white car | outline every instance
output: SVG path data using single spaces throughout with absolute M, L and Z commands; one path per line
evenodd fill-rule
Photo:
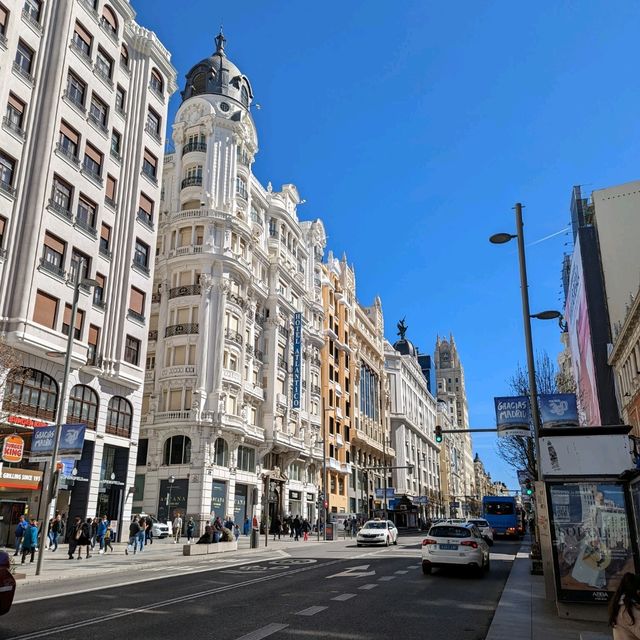
M 142 513 L 138 514 L 139 518 L 149 518 L 152 523 L 152 529 L 153 537 L 161 539 L 165 538 L 169 536 L 171 532 L 170 526 L 166 523 L 161 523 L 156 517 L 146 514 Z
M 471 518 L 467 520 L 467 524 L 475 525 L 479 529 L 481 533 L 485 538 L 490 547 L 492 546 L 494 541 L 494 535 L 493 530 L 487 520 L 480 518 Z
M 430 529 L 428 536 L 422 543 L 422 570 L 425 575 L 431 574 L 433 567 L 452 566 L 466 566 L 472 569 L 480 576 L 490 568 L 490 557 L 489 546 L 478 528 L 474 525 L 438 524 Z
M 358 547 L 371 544 L 376 545 L 381 544 L 388 546 L 391 544 L 397 545 L 398 531 L 395 525 L 392 521 L 379 519 L 374 519 L 366 522 L 358 532 L 356 541 Z

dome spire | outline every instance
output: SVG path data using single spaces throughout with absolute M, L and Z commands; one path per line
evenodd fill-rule
M 219 34 L 215 37 L 216 49 L 215 53 L 225 57 L 224 47 L 226 42 L 226 39 L 223 33 L 223 28 L 221 24 Z

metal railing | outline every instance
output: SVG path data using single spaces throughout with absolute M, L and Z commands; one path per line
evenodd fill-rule
M 7 116 L 4 116 L 2 122 L 5 127 L 10 130 L 16 134 L 21 138 L 25 138 L 25 131 L 17 124 Z
M 169 299 L 186 296 L 196 295 L 200 295 L 201 291 L 201 285 L 197 284 L 191 285 L 185 285 L 177 287 L 171 288 L 169 291 Z
M 165 337 L 169 337 L 192 334 L 199 334 L 199 323 L 183 323 L 181 324 L 171 325 L 166 327 L 165 333 Z
M 207 148 L 207 144 L 204 142 L 194 142 L 192 141 L 183 146 L 182 153 L 183 156 L 188 153 L 193 152 L 206 152 Z
M 243 342 L 242 335 L 238 332 L 227 328 L 225 331 L 225 338 L 241 346 L 242 346 Z
M 181 188 L 183 189 L 188 187 L 197 186 L 202 186 L 202 176 L 190 176 L 183 179 L 181 183 Z

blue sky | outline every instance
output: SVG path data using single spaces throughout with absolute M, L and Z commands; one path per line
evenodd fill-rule
M 464 363 L 472 427 L 494 426 L 493 397 L 508 393 L 507 380 L 524 356 L 516 244 L 493 246 L 486 241 L 493 232 L 514 230 L 512 205 L 523 201 L 528 244 L 566 228 L 571 187 L 581 183 L 585 192 L 635 179 L 639 137 L 637 63 L 640 55 L 637 31 L 640 8 L 631 1 L 534 3 L 406 0 L 392 5 L 378 0 L 312 3 L 289 0 L 239 0 L 221 5 L 210 1 L 132 0 L 140 23 L 156 32 L 172 53 L 182 89 L 185 71 L 214 50 L 213 39 L 223 21 L 229 56 L 250 79 L 261 110 L 254 112 L 261 148 L 253 169 L 264 184 L 295 183 L 306 203 L 298 209 L 301 219 L 322 217 L 329 235 L 328 248 L 355 264 L 359 301 L 368 305 L 376 294 L 382 297 L 387 337 L 394 342 L 396 322 L 406 315 L 409 336 L 422 352 L 432 352 L 437 335 L 453 333 Z M 532 312 L 560 307 L 560 263 L 571 237 L 562 234 L 527 248 Z M 494 434 L 476 434 L 473 443 L 494 478 L 516 487 L 514 474 L 496 457 Z M 557 322 L 533 322 L 535 349 L 546 349 L 554 359 L 560 347 Z M 170 111 L 174 114 L 180 98 L 175 94 Z

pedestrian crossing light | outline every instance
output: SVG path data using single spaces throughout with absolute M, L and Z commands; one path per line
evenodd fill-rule
M 443 440 L 442 427 L 438 425 L 435 428 L 435 439 L 436 443 L 442 443 Z
M 532 484 L 530 479 L 525 480 L 525 492 L 527 496 L 531 496 L 533 493 L 533 489 Z

